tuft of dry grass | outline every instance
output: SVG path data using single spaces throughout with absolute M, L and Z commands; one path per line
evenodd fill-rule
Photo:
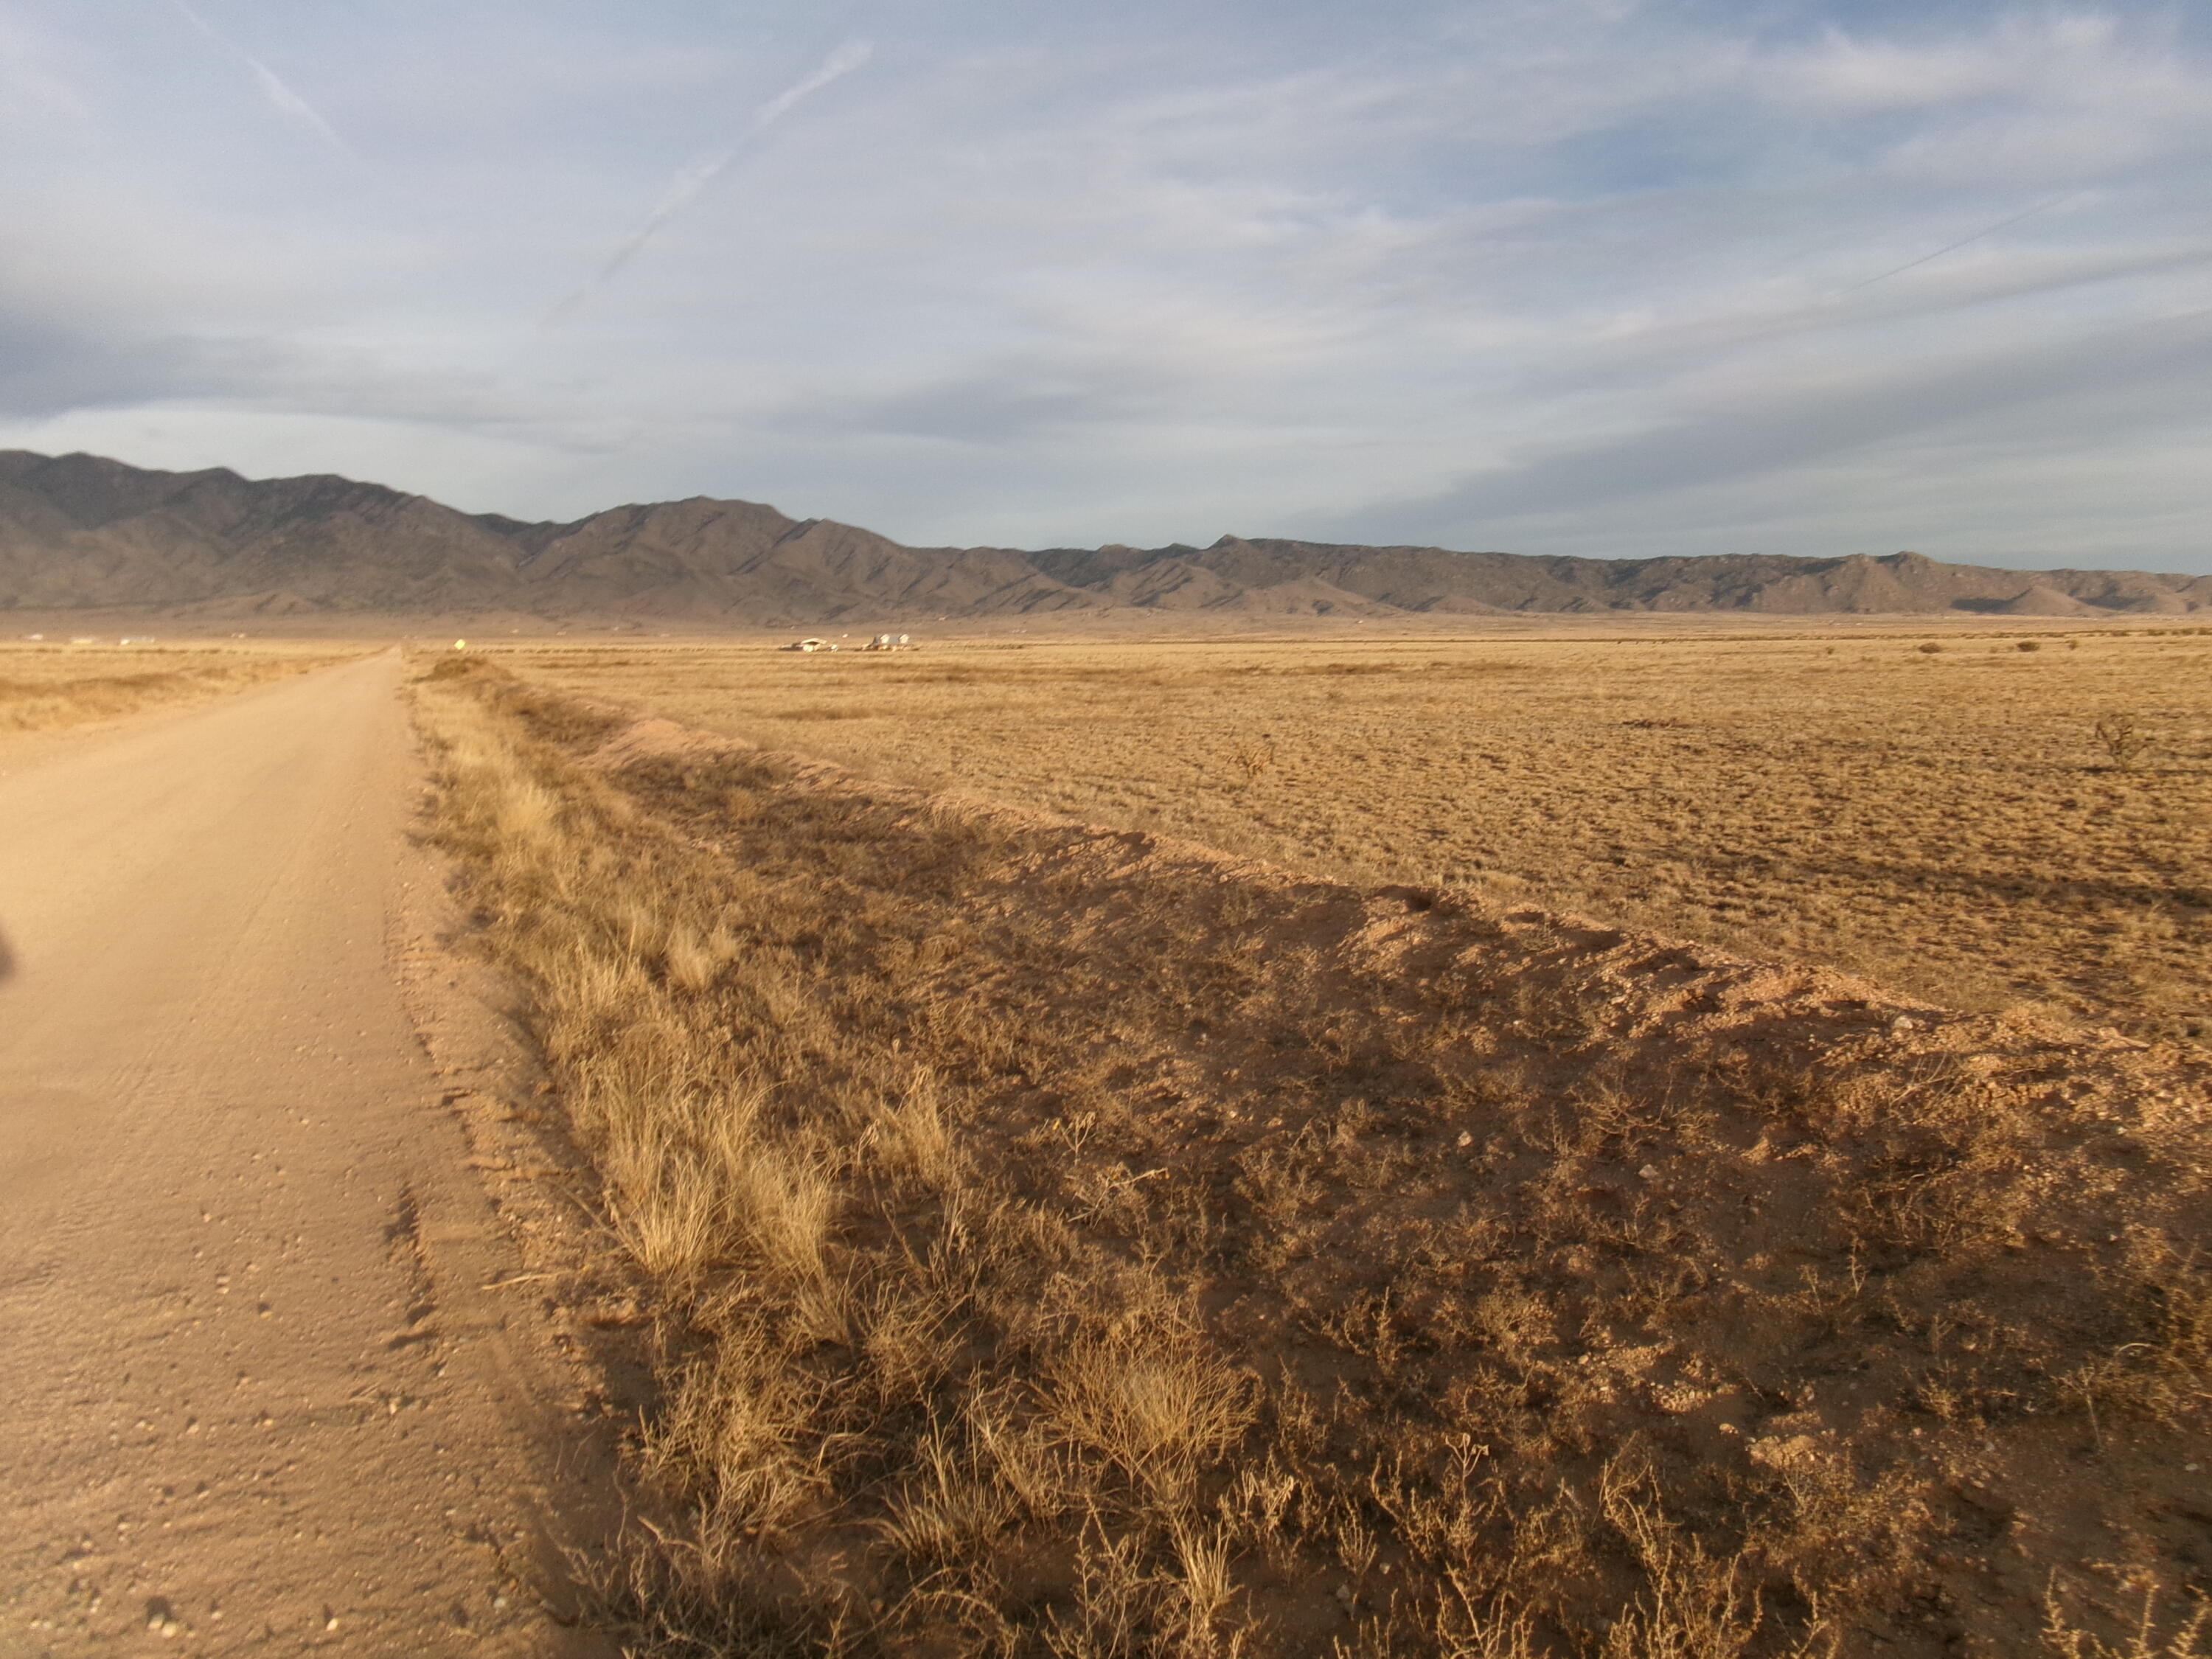
M 641 1653 L 1331 1656 L 1817 1656 L 2187 1651 L 2200 1537 L 2208 1317 L 2197 1253 L 2212 1235 L 2211 1119 L 2201 1063 L 2015 1016 L 1963 1018 L 1842 980 L 1426 887 L 1346 885 L 655 728 L 478 663 L 442 665 L 417 693 L 441 788 L 437 824 L 489 949 L 520 983 L 575 1131 L 599 1164 L 608 1227 L 650 1274 L 661 1400 L 637 1449 L 653 1522 L 610 1595 Z

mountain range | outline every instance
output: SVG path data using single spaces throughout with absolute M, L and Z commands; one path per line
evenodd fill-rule
M 1208 547 L 1073 549 L 915 548 L 831 520 L 791 520 L 768 505 L 703 498 L 614 507 L 569 523 L 533 522 L 461 512 L 425 497 L 329 475 L 254 481 L 222 468 L 175 474 L 97 457 L 0 451 L 0 611 L 125 610 L 186 616 L 501 613 L 562 620 L 617 617 L 698 626 L 762 627 L 1126 611 L 1382 618 L 1407 615 L 1724 611 L 1778 614 L 1973 613 L 2046 617 L 2183 614 L 2212 608 L 2212 577 L 2098 570 L 2020 571 L 1941 562 L 1911 552 L 1826 558 L 1753 554 L 1614 560 L 1224 537 Z

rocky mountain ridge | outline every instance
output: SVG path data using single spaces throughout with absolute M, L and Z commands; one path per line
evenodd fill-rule
M 763 504 L 703 498 L 616 507 L 568 523 L 533 523 L 458 511 L 425 497 L 325 474 L 256 482 L 224 469 L 173 474 L 80 453 L 54 457 L 0 451 L 0 611 L 129 610 L 192 615 L 506 612 L 559 620 L 615 616 L 704 626 L 772 626 L 1121 611 L 1348 617 L 1722 611 L 1776 614 L 1977 613 L 2046 617 L 2183 614 L 2212 608 L 2212 577 L 2097 570 L 2021 571 L 1943 563 L 1911 553 L 1818 559 L 1767 554 L 1612 560 L 1224 537 L 1208 547 L 1062 549 L 915 548 L 832 520 L 793 520 Z

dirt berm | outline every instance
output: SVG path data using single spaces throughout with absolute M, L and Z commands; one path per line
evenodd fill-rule
M 801 1651 L 1328 1654 L 2094 1654 L 2149 1618 L 2156 1652 L 2211 1584 L 2205 1370 L 2211 1339 L 2205 1065 L 2193 1054 L 2020 1017 L 1960 1015 L 1838 975 L 1430 889 L 1346 887 L 1167 840 L 898 786 L 459 669 L 424 692 L 471 900 L 534 996 L 551 1059 L 656 1283 L 668 1395 L 646 1462 L 688 1521 L 685 1546 L 640 1565 L 639 1639 L 686 1628 Z M 736 1173 L 688 1234 L 675 1225 L 713 1146 Z M 758 1218 L 812 1192 L 805 1267 Z M 740 1093 L 748 1152 L 726 1151 Z

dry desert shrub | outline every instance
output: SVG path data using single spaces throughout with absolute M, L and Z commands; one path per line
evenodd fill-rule
M 2121 710 L 2098 719 L 2094 729 L 2096 739 L 2112 765 L 2124 770 L 2131 769 L 2155 748 L 2154 738 L 2132 711 Z
M 1274 871 L 1146 836 L 960 801 L 621 717 L 480 665 L 420 688 L 443 792 L 438 825 L 492 950 L 520 980 L 577 1132 L 599 1161 L 609 1227 L 652 1275 L 662 1397 L 637 1448 L 651 1521 L 613 1597 L 640 1651 L 1060 1655 L 1732 1656 L 1997 1653 L 2132 1640 L 2134 1611 L 2087 1595 L 2049 1612 L 2051 1574 L 2146 1574 L 2162 1630 L 2202 1569 L 2192 1460 L 2204 1457 L 2206 1137 L 2202 1070 L 2020 1016 L 1963 1018 L 1824 975 L 1422 887 L 1356 887 Z
M 1271 738 L 1247 737 L 1238 739 L 1232 749 L 1231 757 L 1234 765 L 1248 784 L 1255 782 L 1273 767 L 1276 756 L 1275 745 Z

